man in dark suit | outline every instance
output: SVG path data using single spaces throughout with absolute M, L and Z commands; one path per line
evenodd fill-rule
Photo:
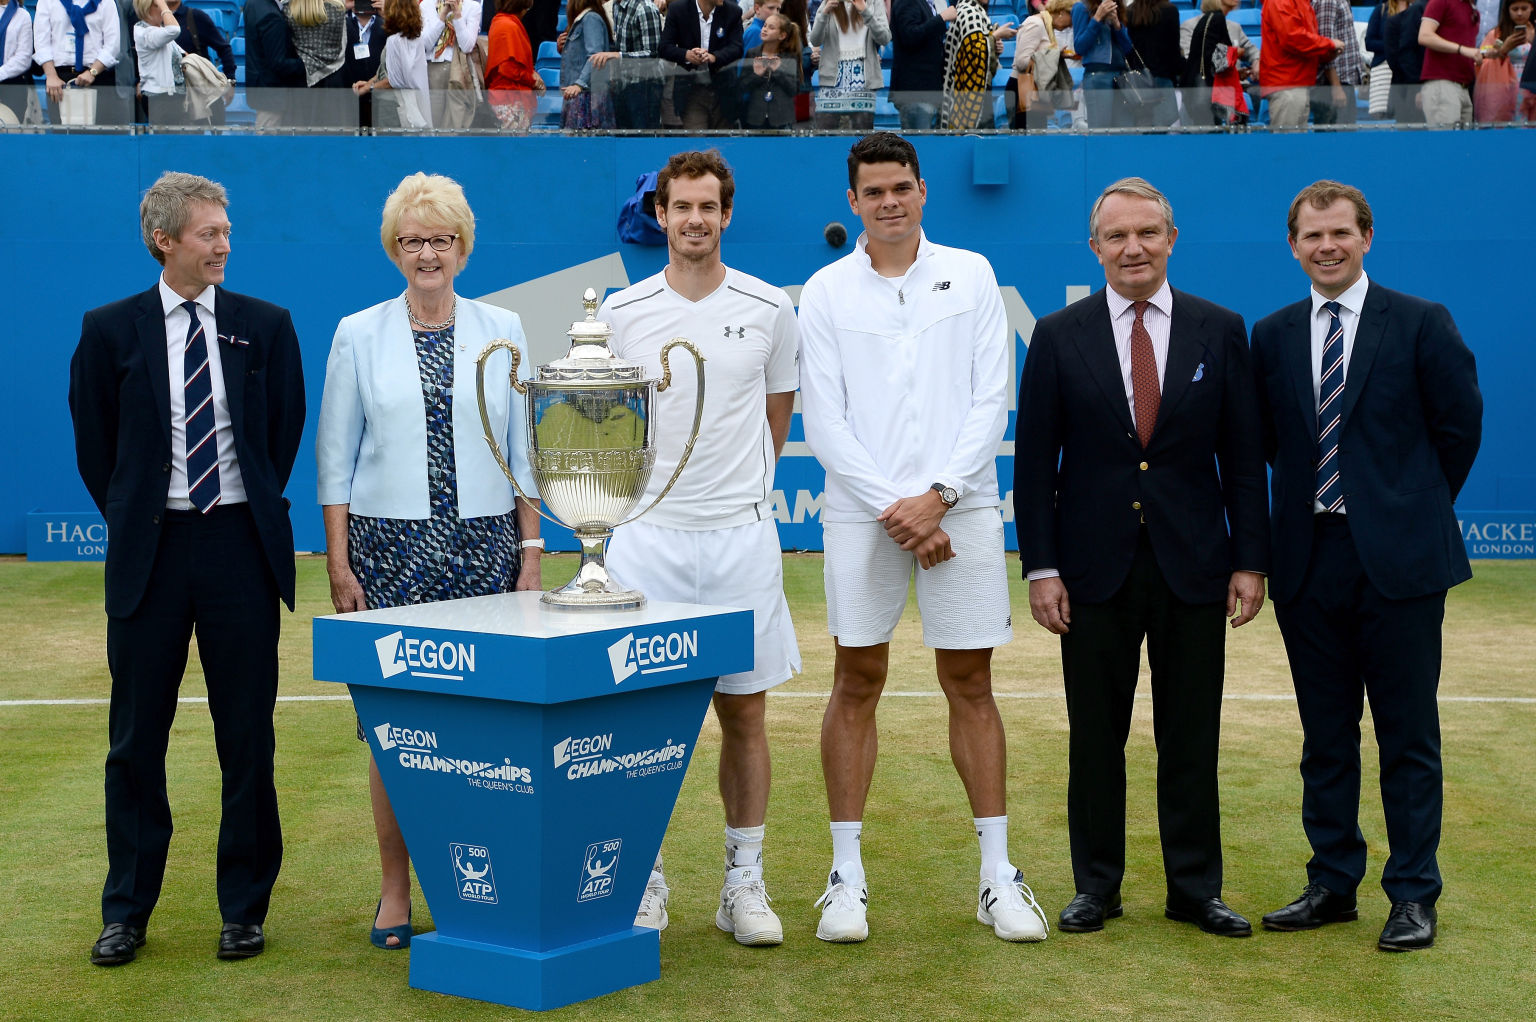
M 1160 192 L 1139 177 L 1110 184 L 1092 208 L 1089 242 L 1104 269 L 1108 288 L 1038 321 L 1029 347 L 1018 401 L 1014 502 L 1022 560 L 1036 622 L 1060 636 L 1070 732 L 1069 829 L 1076 895 L 1059 917 L 1063 932 L 1094 932 L 1122 913 L 1120 888 L 1125 862 L 1125 743 L 1128 737 L 1143 638 L 1148 646 L 1158 758 L 1157 799 L 1167 889 L 1166 916 L 1223 936 L 1248 936 L 1250 924 L 1223 903 L 1217 764 L 1227 616 L 1235 628 L 1252 619 L 1262 605 L 1268 557 L 1263 462 L 1244 325 L 1238 314 L 1168 286 L 1165 265 L 1177 236 L 1171 208 Z
M 342 81 L 349 89 L 354 83 L 372 80 L 377 72 L 383 55 L 385 42 L 385 27 L 372 0 L 356 0 L 346 19 L 346 37 Z M 371 91 L 358 96 L 360 127 L 372 127 L 371 104 Z
M 304 88 L 306 84 L 305 70 L 293 44 L 291 29 L 283 10 L 275 0 L 246 0 L 243 17 L 246 46 L 246 102 L 257 114 L 256 127 L 264 129 L 283 125 L 287 106 L 287 90 Z
M 279 597 L 293 608 L 295 571 L 288 503 L 283 496 L 303 430 L 305 403 L 299 348 L 291 320 L 285 309 L 220 288 L 230 247 L 225 189 L 203 178 L 170 171 L 147 192 L 140 208 L 144 240 L 165 270 L 151 290 L 87 312 L 70 370 L 70 403 L 80 475 L 109 528 L 106 568 L 107 655 L 112 681 L 105 791 L 108 874 L 102 897 L 103 930 L 91 953 L 94 964 L 113 965 L 133 960 L 160 892 L 172 830 L 165 778 L 165 755 L 192 633 L 196 632 L 223 779 L 223 810 L 217 850 L 218 900 L 223 921 L 218 957 L 249 958 L 264 949 L 263 925 L 283 848 L 273 776 Z
M 932 5 L 926 0 L 894 0 L 890 17 L 893 46 L 889 90 L 892 102 L 898 108 L 902 130 L 932 130 L 936 125 L 942 98 L 945 57 L 944 42 L 947 29 L 957 16 L 958 10 L 945 0 L 935 0 Z
M 1377 944 L 1384 950 L 1413 950 L 1433 944 L 1441 882 L 1436 856 L 1441 829 L 1442 781 L 1437 695 L 1446 590 L 1472 576 L 1452 504 L 1471 468 L 1480 443 L 1482 407 L 1474 360 L 1445 307 L 1382 287 L 1365 276 L 1362 263 L 1374 237 L 1371 209 L 1359 189 L 1321 180 L 1302 191 L 1291 204 L 1288 222 L 1290 248 L 1313 284 L 1310 296 L 1259 321 L 1253 331 L 1253 353 L 1264 439 L 1272 473 L 1273 599 L 1289 658 L 1304 737 L 1301 759 L 1303 825 L 1313 852 L 1302 897 L 1262 919 L 1269 930 L 1301 930 L 1357 918 L 1356 890 L 1366 871 L 1366 844 L 1358 824 L 1361 775 L 1358 727 L 1369 695 L 1380 757 L 1380 784 L 1390 852 L 1381 883 L 1393 906 Z
M 659 51 L 661 57 L 695 73 L 676 77 L 673 86 L 674 109 L 688 131 L 728 128 L 734 124 L 736 116 L 731 94 L 736 78 L 735 73 L 726 73 L 743 55 L 743 29 L 741 8 L 729 0 L 677 0 L 668 6 Z M 708 74 L 707 85 L 702 74 L 706 69 Z

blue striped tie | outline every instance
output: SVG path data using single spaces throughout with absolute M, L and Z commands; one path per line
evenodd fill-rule
M 1316 485 L 1316 498 L 1326 512 L 1336 511 L 1344 499 L 1339 470 L 1339 438 L 1341 430 L 1341 415 L 1345 385 L 1343 329 L 1339 314 L 1340 304 L 1330 300 L 1322 305 L 1329 315 L 1329 323 L 1322 354 L 1319 391 Z
M 194 301 L 181 303 L 190 316 L 184 359 L 186 468 L 189 488 L 188 498 L 200 512 L 206 513 L 219 503 L 220 495 L 217 445 L 209 359 L 205 336 Z

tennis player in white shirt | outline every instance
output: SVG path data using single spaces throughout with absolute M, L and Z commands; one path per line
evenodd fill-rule
M 612 348 L 619 357 L 645 364 L 653 377 L 660 374 L 659 349 L 675 335 L 689 338 L 705 357 L 705 405 L 699 440 L 684 471 L 666 498 L 645 518 L 616 529 L 606 561 L 613 575 L 657 600 L 753 608 L 755 629 L 754 669 L 719 678 L 713 702 L 722 733 L 718 781 L 725 812 L 725 875 L 715 924 L 743 945 L 778 945 L 784 937 L 781 922 L 770 906 L 763 880 L 763 840 L 771 770 L 765 723 L 766 691 L 798 673 L 801 661 L 782 585 L 782 554 L 771 502 L 774 467 L 788 432 L 797 380 L 798 331 L 792 302 L 784 291 L 722 264 L 720 239 L 731 218 L 735 180 L 717 151 L 675 154 L 658 176 L 655 213 L 668 238 L 669 263 L 661 272 L 607 298 L 598 317 L 613 326 Z M 658 455 L 643 507 L 671 477 L 691 430 L 697 392 L 694 373 L 682 372 L 656 401 Z M 668 891 L 658 855 L 636 924 L 666 928 Z
M 938 680 L 948 702 L 951 756 L 969 798 L 982 854 L 976 918 L 1006 941 L 1037 941 L 1047 938 L 1046 918 L 1008 856 L 1004 731 L 991 689 L 991 650 L 1012 638 L 995 458 L 1006 424 L 1010 333 L 992 268 L 980 254 L 930 243 L 921 229 L 926 190 L 913 146 L 898 135 L 881 131 L 857 141 L 849 153 L 849 204 L 866 229 L 852 252 L 814 275 L 801 293 L 802 417 L 807 443 L 827 471 L 823 516 L 828 624 L 836 645 L 833 689 L 823 720 L 821 752 L 832 822 L 833 860 L 816 935 L 834 943 L 866 940 L 868 891 L 861 854 L 862 819 L 876 761 L 875 711 L 887 676 L 890 639 L 905 607 L 913 575 L 926 645 L 934 649 Z

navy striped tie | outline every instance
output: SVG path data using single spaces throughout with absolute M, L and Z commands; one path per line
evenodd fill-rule
M 184 360 L 186 468 L 189 488 L 188 497 L 198 511 L 206 513 L 219 503 L 220 495 L 217 446 L 209 359 L 205 333 L 200 322 L 195 301 L 181 303 L 190 316 Z
M 1345 382 L 1343 328 L 1339 314 L 1340 304 L 1331 300 L 1322 306 L 1330 315 L 1322 354 L 1319 391 L 1316 483 L 1316 498 L 1326 512 L 1334 512 L 1341 506 L 1344 498 L 1339 469 L 1339 438 L 1341 430 L 1341 415 Z

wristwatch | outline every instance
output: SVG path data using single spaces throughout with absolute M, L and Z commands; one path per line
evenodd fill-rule
M 521 541 L 520 545 L 522 549 L 536 548 L 542 551 L 545 549 L 545 540 L 541 537 L 526 538 Z
M 959 499 L 959 495 L 955 488 L 938 482 L 932 484 L 931 489 L 938 492 L 941 500 L 947 508 L 953 508 L 957 503 Z

